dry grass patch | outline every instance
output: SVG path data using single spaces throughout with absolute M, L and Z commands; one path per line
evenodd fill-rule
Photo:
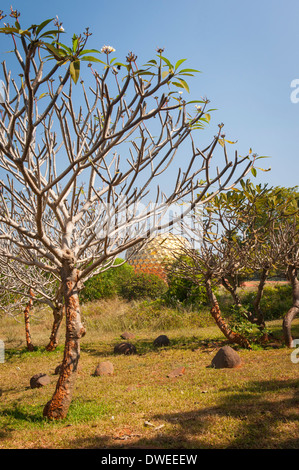
M 49 312 L 44 313 L 45 321 L 33 326 L 32 338 L 38 349 L 32 353 L 25 352 L 22 324 L 11 324 L 11 320 L 2 321 L 4 340 L 14 333 L 7 345 L 5 363 L 0 365 L 0 387 L 2 391 L 0 406 L 0 448 L 136 448 L 185 449 L 212 448 L 299 448 L 299 397 L 298 364 L 293 364 L 290 359 L 290 350 L 284 347 L 277 349 L 238 350 L 243 362 L 241 369 L 218 370 L 208 367 L 218 348 L 225 343 L 217 327 L 191 328 L 187 325 L 183 328 L 166 330 L 134 329 L 135 337 L 132 341 L 136 346 L 138 354 L 130 356 L 113 355 L 114 344 L 121 341 L 120 335 L 128 324 L 120 323 L 119 318 L 124 312 L 114 311 L 116 322 L 111 330 L 89 325 L 88 334 L 82 340 L 80 365 L 71 407 L 67 418 L 60 422 L 49 422 L 42 417 L 43 407 L 53 393 L 57 379 L 53 372 L 63 357 L 63 344 L 55 352 L 47 353 L 44 348 L 48 340 L 51 317 Z M 40 389 L 30 389 L 29 384 L 31 376 L 40 372 L 47 373 L 51 378 L 51 384 Z M 113 376 L 93 377 L 97 363 L 107 359 L 113 363 L 115 372 Z M 102 305 L 103 313 L 87 312 L 86 317 L 94 322 L 112 314 L 108 309 L 109 305 Z M 158 349 L 153 346 L 153 340 L 162 333 L 170 337 L 170 346 Z M 167 374 L 177 367 L 186 368 L 182 376 L 170 378 Z M 281 333 L 281 322 L 272 322 L 271 326 L 278 337 Z M 294 331 L 299 333 L 299 320 L 294 322 Z

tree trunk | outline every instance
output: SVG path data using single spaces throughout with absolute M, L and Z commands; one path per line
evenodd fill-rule
M 265 283 L 270 269 L 265 268 L 262 273 L 261 279 L 260 280 L 256 297 L 253 303 L 254 313 L 244 309 L 242 311 L 243 316 L 251 323 L 257 325 L 262 332 L 266 327 L 263 314 L 260 308 L 260 303 L 262 296 Z M 242 303 L 236 291 L 237 285 L 233 285 L 226 279 L 222 277 L 222 284 L 226 289 L 231 294 L 234 301 L 234 305 L 239 308 L 242 308 Z M 267 342 L 269 339 L 268 334 L 264 332 L 262 340 Z
M 240 298 L 237 293 L 237 283 L 235 283 L 233 284 L 223 277 L 222 277 L 221 281 L 226 290 L 230 293 L 233 299 L 235 306 L 239 307 L 243 306 L 242 305 Z
M 216 297 L 212 289 L 211 284 L 209 279 L 206 279 L 205 284 L 208 297 L 212 306 L 211 310 L 211 314 L 213 317 L 217 325 L 226 338 L 232 343 L 238 344 L 245 348 L 251 349 L 250 343 L 246 338 L 239 334 L 232 331 L 230 327 L 226 323 L 222 317 L 218 302 Z
M 262 331 L 266 327 L 263 314 L 260 307 L 260 304 L 263 293 L 264 288 L 269 272 L 269 268 L 265 266 L 262 271 L 257 293 L 257 294 L 253 303 L 254 310 L 256 318 L 255 322 L 259 327 Z
M 29 290 L 30 297 L 28 302 L 24 311 L 25 326 L 26 342 L 28 351 L 32 352 L 34 350 L 34 346 L 31 339 L 30 326 L 30 322 L 29 313 L 33 305 L 33 299 L 34 295 L 32 289 Z
M 285 344 L 289 347 L 293 347 L 293 340 L 291 332 L 291 326 L 293 320 L 299 312 L 299 281 L 297 277 L 297 269 L 293 266 L 289 266 L 288 271 L 288 278 L 290 281 L 292 286 L 293 300 L 293 305 L 286 314 L 283 319 L 283 331 Z
M 80 308 L 78 292 L 79 288 L 78 276 L 79 272 L 67 259 L 62 269 L 62 285 L 65 303 L 64 305 L 66 317 L 66 338 L 65 343 L 64 356 L 60 374 L 53 397 L 45 406 L 43 414 L 50 419 L 61 419 L 66 418 L 72 398 L 79 358 L 80 358 L 80 340 L 86 331 L 81 322 Z
M 54 318 L 50 338 L 50 340 L 46 348 L 47 351 L 54 351 L 58 344 L 58 333 L 64 314 L 64 310 L 65 312 L 64 306 L 58 306 L 53 309 L 53 314 Z

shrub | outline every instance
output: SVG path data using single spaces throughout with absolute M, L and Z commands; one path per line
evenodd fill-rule
M 245 337 L 250 341 L 258 341 L 267 330 L 265 328 L 262 332 L 257 325 L 253 324 L 246 319 L 244 315 L 249 309 L 249 305 L 244 306 L 240 307 L 234 305 L 230 307 L 230 314 L 229 325 L 235 333 L 240 334 Z
M 205 289 L 204 287 L 199 285 L 188 279 L 180 276 L 176 274 L 175 270 L 168 274 L 168 288 L 164 295 L 163 294 L 163 299 L 168 306 L 175 306 L 179 303 L 184 307 L 193 306 L 197 307 L 201 305 L 207 305 L 208 301 Z
M 133 267 L 125 263 L 117 267 L 108 269 L 108 270 L 94 276 L 87 281 L 86 280 L 84 288 L 80 294 L 80 299 L 83 303 L 86 302 L 102 299 L 112 298 L 120 294 L 121 287 L 127 280 L 129 278 L 134 275 Z M 116 266 L 122 263 L 124 261 L 121 259 L 116 259 L 114 265 Z
M 292 289 L 289 284 L 283 285 L 265 286 L 260 306 L 263 313 L 266 321 L 278 319 L 282 318 L 292 305 Z M 256 295 L 256 292 L 251 292 L 244 295 L 243 302 L 245 304 L 249 304 L 249 310 L 253 311 L 253 301 Z
M 166 291 L 167 287 L 164 281 L 157 276 L 145 273 L 135 273 L 133 267 L 127 264 L 120 264 L 124 261 L 118 258 L 115 262 L 115 268 L 111 268 L 93 277 L 86 281 L 85 286 L 80 294 L 80 298 L 83 303 L 96 300 L 112 298 L 118 296 L 120 296 L 127 300 L 152 299 L 157 299 Z
M 124 298 L 130 301 L 132 300 L 147 299 L 157 299 L 162 296 L 167 289 L 167 285 L 162 279 L 157 276 L 153 274 L 144 273 L 140 272 L 141 273 L 135 273 L 127 277 L 126 282 L 121 283 L 119 287 L 119 294 Z

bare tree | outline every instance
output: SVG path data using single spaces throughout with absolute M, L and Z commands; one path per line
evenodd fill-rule
M 12 258 L 15 248 L 11 243 L 8 248 L 3 242 L 0 246 L 1 255 L 0 256 L 0 270 L 1 274 L 0 291 L 0 303 L 4 312 L 9 313 L 13 311 L 19 311 L 26 304 L 24 312 L 25 322 L 25 327 L 27 346 L 31 343 L 31 338 L 29 330 L 29 313 L 34 301 L 37 304 L 45 304 L 52 310 L 53 316 L 53 323 L 49 342 L 45 348 L 49 351 L 54 350 L 58 343 L 58 332 L 63 316 L 63 297 L 59 279 L 54 273 L 50 273 L 43 271 L 33 264 L 31 265 L 26 265 L 13 260 Z M 9 253 L 10 257 L 3 256 L 3 253 Z M 15 254 L 16 257 L 20 255 L 19 249 Z M 32 350 L 32 346 L 28 347 Z
M 44 416 L 56 419 L 65 417 L 70 405 L 80 352 L 80 338 L 86 333 L 81 321 L 78 292 L 88 277 L 112 265 L 117 255 L 167 226 L 174 225 L 195 207 L 236 183 L 249 171 L 256 156 L 239 157 L 237 151 L 230 161 L 225 147 L 219 146 L 223 125 L 219 126 L 217 134 L 200 150 L 195 142 L 196 134 L 209 119 L 206 99 L 191 115 L 187 109 L 195 106 L 182 100 L 177 90 L 189 90 L 183 75 L 192 73 L 192 69 L 181 69 L 182 60 L 173 65 L 159 50 L 156 58 L 139 68 L 135 54 L 129 53 L 124 64 L 109 58 L 114 48 L 107 46 L 102 48 L 103 61 L 94 57 L 97 51 L 87 51 L 85 47 L 89 32 L 79 36 L 73 35 L 71 48 L 60 43 L 61 23 L 54 32 L 46 29 L 49 21 L 22 30 L 18 20 L 18 13 L 14 12 L 17 21 L 14 27 L 6 26 L 0 31 L 12 35 L 15 55 L 21 72 L 21 80 L 14 79 L 3 62 L 5 89 L 0 127 L 0 166 L 3 170 L 0 217 L 0 237 L 9 245 L 15 245 L 14 253 L 4 252 L 6 258 L 59 276 L 64 300 L 66 320 L 66 337 L 63 364 L 54 395 L 45 407 Z M 79 77 L 82 60 L 95 63 L 104 69 L 101 73 L 89 67 L 88 85 Z M 169 207 L 181 200 L 189 200 L 188 205 L 170 221 L 164 221 Z M 167 190 L 160 190 L 159 182 L 168 181 Z M 183 171 L 176 162 L 178 158 L 186 165 Z M 52 60 L 53 56 L 57 61 L 51 68 Z

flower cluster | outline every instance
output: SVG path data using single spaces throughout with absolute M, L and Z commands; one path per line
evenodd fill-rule
M 106 55 L 110 54 L 110 53 L 115 51 L 115 50 L 112 46 L 108 46 L 104 45 L 101 49 L 101 51 L 99 52 L 103 53 L 108 54 Z

